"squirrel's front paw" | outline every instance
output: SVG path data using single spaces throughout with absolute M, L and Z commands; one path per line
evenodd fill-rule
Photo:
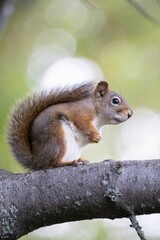
M 90 142 L 97 143 L 101 140 L 101 136 L 98 132 L 97 134 L 95 134 L 89 137 Z

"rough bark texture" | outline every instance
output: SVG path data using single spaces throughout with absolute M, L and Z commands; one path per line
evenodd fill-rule
M 86 165 L 75 167 L 65 167 L 44 171 L 40 171 L 22 174 L 13 174 L 4 170 L 0 170 L 0 239 L 16 239 L 40 227 L 53 224 L 86 219 L 101 218 L 116 218 L 129 217 L 133 212 L 137 215 L 143 214 L 160 213 L 160 160 L 140 161 L 110 161 L 112 160 L 99 163 Z

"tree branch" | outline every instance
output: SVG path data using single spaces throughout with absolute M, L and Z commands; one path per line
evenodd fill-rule
M 16 4 L 17 0 L 1 0 L 0 5 L 0 32 L 4 30 L 9 22 L 9 21 L 15 10 L 15 2 Z
M 160 20 L 150 14 L 140 3 L 135 0 L 128 0 L 129 3 L 136 9 L 146 18 L 153 23 L 159 26 L 160 26 Z M 159 1 L 157 1 L 158 5 L 159 7 Z
M 40 227 L 58 223 L 88 219 L 99 218 L 108 218 L 113 219 L 115 218 L 130 217 L 132 212 L 137 215 L 155 213 L 160 213 L 160 160 L 140 161 L 112 161 L 110 160 L 95 164 L 91 164 L 74 167 L 66 167 L 43 171 L 39 171 L 22 174 L 13 174 L 4 170 L 0 171 L 1 175 L 0 180 L 0 239 L 16 239 Z

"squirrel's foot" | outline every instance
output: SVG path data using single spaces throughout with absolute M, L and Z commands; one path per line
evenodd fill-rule
M 57 163 L 56 167 L 73 166 L 84 165 L 90 162 L 88 161 L 80 158 L 76 160 L 64 161 L 65 162 L 61 161 L 58 165 Z
M 89 161 L 81 158 L 80 157 L 77 161 L 79 164 L 84 165 L 89 163 Z
M 79 158 L 79 159 L 72 161 L 73 162 L 69 165 L 76 166 L 81 165 L 85 165 L 85 164 L 89 163 L 89 161 Z

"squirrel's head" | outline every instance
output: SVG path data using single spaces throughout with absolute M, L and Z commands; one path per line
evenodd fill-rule
M 102 119 L 104 120 L 105 124 L 117 124 L 121 123 L 125 121 L 131 117 L 133 113 L 128 104 L 126 100 L 119 94 L 110 90 L 109 89 L 108 83 L 105 81 L 100 81 L 97 85 L 94 93 L 94 97 L 96 101 L 96 110 L 99 115 L 101 115 Z

